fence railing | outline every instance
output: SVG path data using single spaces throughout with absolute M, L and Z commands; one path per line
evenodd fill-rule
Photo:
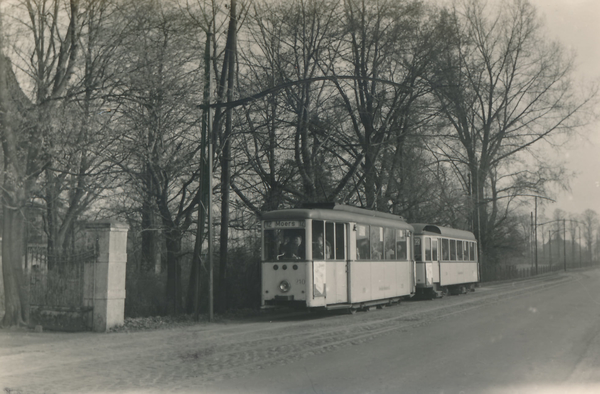
M 96 253 L 93 251 L 83 251 L 71 254 L 60 259 L 55 259 L 54 267 L 51 269 L 47 269 L 47 255 L 45 255 L 43 250 L 36 246 L 30 252 L 28 247 L 28 255 L 32 257 L 30 261 L 30 305 L 50 307 L 71 308 L 79 308 L 84 306 L 84 264 L 92 262 L 96 259 Z
M 486 282 L 507 280 L 531 277 L 536 276 L 536 268 L 532 266 L 502 265 L 504 264 L 488 265 L 482 264 L 484 265 L 480 265 L 480 282 Z M 565 270 L 565 265 L 561 263 L 556 263 L 552 265 L 538 265 L 537 270 L 537 275 L 547 274 L 547 273 Z M 569 264 L 566 267 L 567 271 L 582 268 L 595 266 L 600 267 L 600 263 L 596 261 L 588 262 Z

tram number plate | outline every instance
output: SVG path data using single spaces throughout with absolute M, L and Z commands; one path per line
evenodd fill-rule
M 306 284 L 306 280 L 304 279 L 296 279 L 296 284 L 300 285 L 304 285 Z

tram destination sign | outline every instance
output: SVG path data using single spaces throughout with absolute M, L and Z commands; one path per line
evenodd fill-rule
M 297 221 L 291 220 L 285 221 L 281 220 L 283 221 L 265 221 L 264 224 L 264 228 L 267 229 L 274 229 L 295 228 L 304 228 L 306 222 L 302 221 Z

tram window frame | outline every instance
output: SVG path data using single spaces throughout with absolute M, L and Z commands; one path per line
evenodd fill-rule
M 425 261 L 432 261 L 431 239 L 430 237 L 424 237 L 425 239 L 424 247 L 425 251 Z
M 335 260 L 335 227 L 333 222 L 325 221 L 325 233 L 324 244 L 325 252 L 324 254 L 325 260 Z
M 312 230 L 311 236 L 312 250 L 312 260 L 324 260 L 325 258 L 324 245 L 325 247 L 325 222 L 321 220 L 312 220 L 311 228 Z M 323 244 L 320 246 L 318 240 L 320 235 L 323 239 Z
M 456 241 L 455 239 L 451 239 L 450 242 L 450 261 L 456 261 Z
M 456 247 L 457 255 L 457 261 L 464 261 L 463 246 L 463 242 L 462 240 L 458 240 L 456 241 L 457 245 Z
M 447 238 L 443 238 L 442 241 L 442 260 L 445 261 L 450 261 L 450 250 L 449 241 L 451 241 Z
M 335 245 L 333 249 L 335 254 L 334 255 L 335 260 L 346 260 L 346 225 L 343 223 L 335 223 Z
M 264 251 L 263 257 L 264 261 L 289 260 L 305 260 L 306 252 L 306 232 L 304 228 L 276 228 L 272 229 L 265 229 L 263 234 L 264 244 Z M 297 237 L 301 237 L 301 241 L 297 248 L 296 252 L 289 256 L 289 248 L 293 247 L 290 242 Z M 288 255 L 286 258 L 286 252 Z
M 370 230 L 368 225 L 357 224 L 356 227 L 357 228 L 356 235 L 356 244 L 357 260 L 370 260 Z
M 384 231 L 384 243 L 383 247 L 384 249 L 384 256 L 385 260 L 396 260 L 397 251 L 396 248 L 396 233 L 395 229 L 385 227 L 383 231 Z
M 383 227 L 379 226 L 370 226 L 370 234 L 371 260 L 383 260 Z
M 408 250 L 408 241 L 410 238 L 408 230 L 396 229 L 396 260 L 407 260 L 409 255 Z
M 438 261 L 438 240 L 436 239 L 432 239 L 432 261 Z
M 414 260 L 417 261 L 423 261 L 423 250 L 422 246 L 423 242 L 422 237 L 414 237 L 413 246 Z

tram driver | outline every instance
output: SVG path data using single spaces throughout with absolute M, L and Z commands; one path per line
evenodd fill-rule
M 301 235 L 295 235 L 290 238 L 283 246 L 283 252 L 284 250 L 283 257 L 285 259 L 304 259 L 305 254 L 304 253 L 303 241 Z

